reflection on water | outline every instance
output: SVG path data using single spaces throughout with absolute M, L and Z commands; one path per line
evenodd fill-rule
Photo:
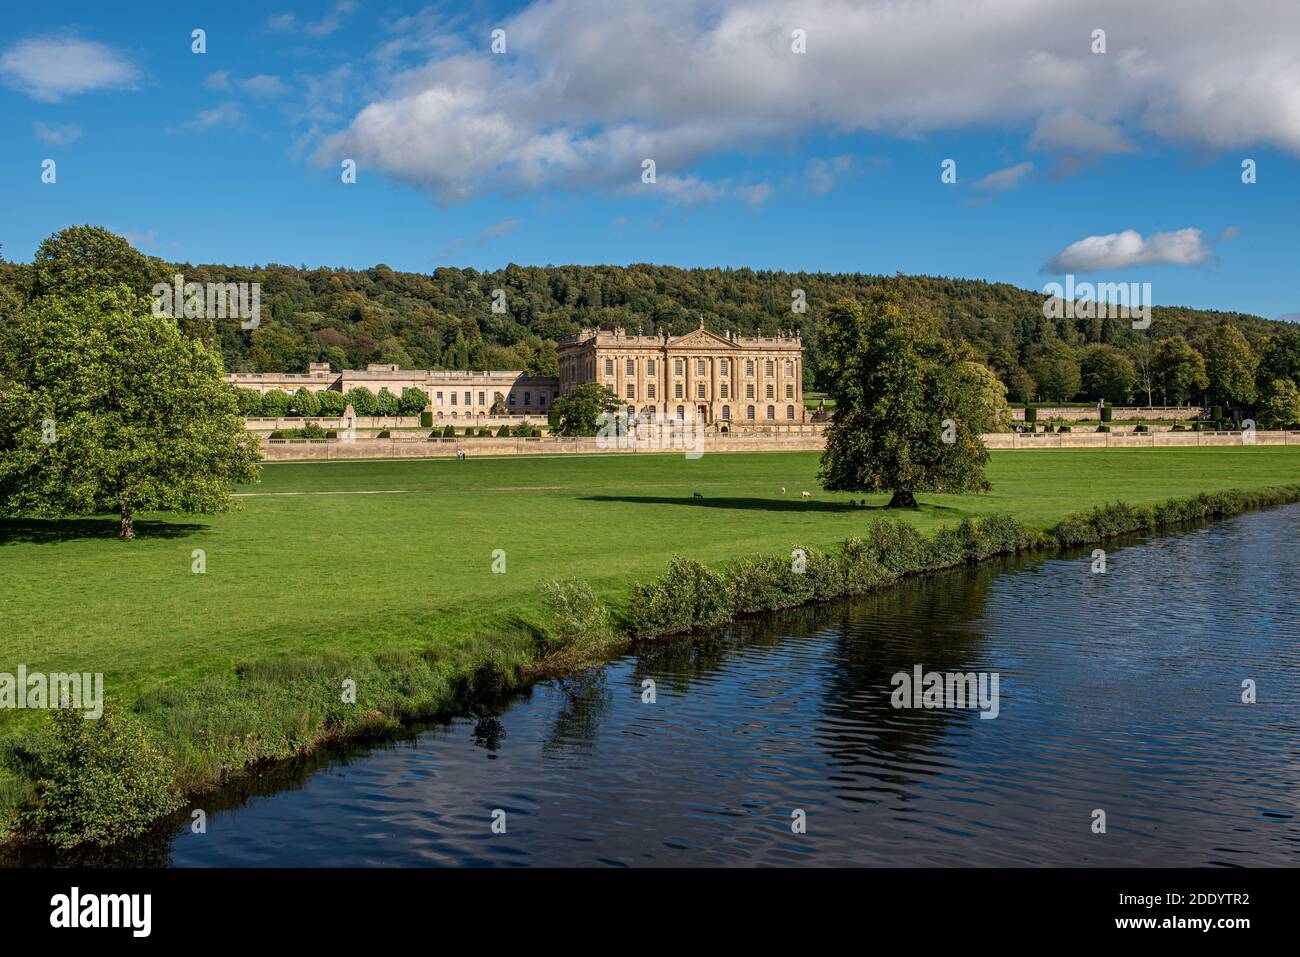
M 927 578 L 853 604 L 797 610 L 716 638 L 654 645 L 579 676 L 538 686 L 496 713 L 462 717 L 377 746 L 321 756 L 206 801 L 207 834 L 188 833 L 189 816 L 111 860 L 189 865 L 659 865 L 666 864 L 1293 865 L 1300 861 L 1300 629 L 1294 544 L 1300 537 L 1300 508 L 1293 505 L 1110 550 L 1106 575 L 1091 575 L 1089 554 L 1050 560 L 1021 558 Z M 891 676 L 919 664 L 927 671 L 999 673 L 1000 715 L 983 721 L 974 710 L 896 710 L 890 705 Z M 1258 704 L 1240 702 L 1243 679 L 1258 684 Z M 1106 811 L 1107 833 L 1091 833 L 1093 809 Z M 807 833 L 792 833 L 791 813 L 806 811 Z M 493 810 L 506 811 L 506 834 L 492 833 Z M 656 702 L 642 703 L 644 679 L 655 682 Z

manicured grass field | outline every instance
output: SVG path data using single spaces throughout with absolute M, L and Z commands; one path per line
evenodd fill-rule
M 623 600 L 633 581 L 658 575 L 674 553 L 711 563 L 750 552 L 783 550 L 795 545 L 830 546 L 856 533 L 881 511 L 846 504 L 854 495 L 824 493 L 816 483 L 817 453 L 710 454 L 697 461 L 666 455 L 268 464 L 238 513 L 212 516 L 147 516 L 137 520 L 138 541 L 118 543 L 115 518 L 0 523 L 0 670 L 103 671 L 109 695 L 128 699 L 151 685 L 232 674 L 235 663 L 268 655 L 341 649 L 356 653 L 453 641 L 539 607 L 538 585 L 553 578 L 584 577 L 604 599 Z M 904 517 L 926 528 L 992 513 L 1008 513 L 1043 528 L 1070 512 L 1118 499 L 1135 504 L 1215 490 L 1300 482 L 1300 446 L 1184 449 L 1048 450 L 992 453 L 990 495 L 922 496 L 924 508 Z M 30 714 L 0 712 L 1 732 Z M 205 552 L 206 574 L 191 572 L 195 548 Z M 505 551 L 506 573 L 491 571 L 496 549 Z

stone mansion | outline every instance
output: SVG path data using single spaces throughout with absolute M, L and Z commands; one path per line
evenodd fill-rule
M 804 424 L 802 347 L 798 336 L 748 337 L 710 333 L 701 326 L 685 335 L 628 335 L 620 328 L 585 329 L 558 342 L 560 378 L 527 375 L 521 371 L 402 370 L 396 364 L 371 364 L 364 370 L 332 371 L 327 363 L 312 363 L 305 373 L 229 373 L 223 377 L 230 385 L 263 393 L 275 389 L 291 394 L 299 389 L 345 392 L 362 386 L 377 394 L 383 387 L 399 397 L 406 388 L 419 388 L 428 395 L 434 420 L 483 420 L 493 417 L 492 408 L 499 400 L 507 415 L 545 416 L 557 397 L 583 383 L 595 381 L 608 386 L 628 412 L 645 422 L 665 418 L 697 418 L 716 431 L 780 428 Z
M 605 384 L 628 410 L 643 420 L 695 418 L 720 431 L 751 428 L 778 428 L 804 424 L 802 345 L 798 336 L 748 337 L 708 332 L 701 321 L 699 328 L 679 337 L 665 334 L 628 336 L 621 328 L 586 329 L 559 340 L 560 393 L 593 380 Z

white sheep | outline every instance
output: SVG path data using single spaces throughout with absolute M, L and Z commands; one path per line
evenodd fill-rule
M 804 490 L 801 494 L 802 499 L 806 500 L 810 499 L 811 495 L 810 491 Z

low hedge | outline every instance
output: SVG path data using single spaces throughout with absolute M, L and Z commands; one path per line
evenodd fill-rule
M 1249 491 L 1225 490 L 1141 507 L 1119 502 L 1072 514 L 1045 531 L 1032 530 L 1011 516 L 999 515 L 941 528 L 928 537 L 906 522 L 881 518 L 868 525 L 863 538 L 849 538 L 832 554 L 812 548 L 794 548 L 789 556 L 766 554 L 731 561 L 713 569 L 689 559 L 674 557 L 664 575 L 648 583 L 637 582 L 621 623 L 632 636 L 642 638 L 718 627 L 741 615 L 764 613 L 814 602 L 861 595 L 908 576 L 963 565 L 1032 548 L 1077 547 L 1113 537 L 1186 522 L 1231 515 L 1256 508 L 1300 501 L 1300 485 Z

